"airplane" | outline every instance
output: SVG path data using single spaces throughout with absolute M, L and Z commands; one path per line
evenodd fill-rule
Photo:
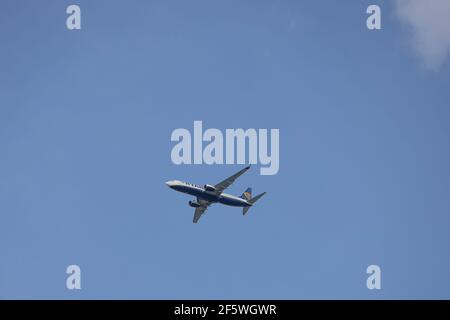
M 193 219 L 193 223 L 197 223 L 200 218 L 211 204 L 215 203 L 219 203 L 230 206 L 243 207 L 243 216 L 247 213 L 250 207 L 266 193 L 266 191 L 252 198 L 252 189 L 248 187 L 240 197 L 239 197 L 224 193 L 222 192 L 231 185 L 237 178 L 250 169 L 249 165 L 235 174 L 215 185 L 211 185 L 207 184 L 202 187 L 194 184 L 175 180 L 167 181 L 166 185 L 173 189 L 196 197 L 197 201 L 189 201 L 189 205 L 195 208 L 195 211 Z

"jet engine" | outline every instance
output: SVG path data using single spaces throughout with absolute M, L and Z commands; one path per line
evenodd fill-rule
M 196 208 L 201 206 L 200 205 L 200 204 L 194 201 L 189 201 L 189 206 Z
M 204 184 L 204 189 L 207 191 L 213 192 L 217 190 L 216 189 L 214 186 L 207 184 L 205 186 Z

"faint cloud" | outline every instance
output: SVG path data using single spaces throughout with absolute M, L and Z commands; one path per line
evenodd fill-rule
M 412 45 L 423 61 L 427 68 L 435 70 L 441 66 L 446 60 L 450 54 L 450 0 L 396 0 L 396 10 L 398 16 L 402 22 L 411 28 L 412 36 Z

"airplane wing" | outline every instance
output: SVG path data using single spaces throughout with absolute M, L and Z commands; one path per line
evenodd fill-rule
M 250 169 L 250 166 L 248 166 L 246 167 L 235 174 L 231 176 L 226 179 L 215 185 L 216 191 L 219 195 L 221 193 L 232 184 L 235 180 L 249 169 Z
M 207 201 L 208 200 L 201 199 L 197 197 L 197 202 L 201 205 L 195 209 L 195 211 L 193 221 L 195 223 L 197 223 L 200 218 L 204 213 L 207 209 L 211 202 Z
M 193 219 L 193 223 L 197 223 L 201 216 L 203 215 L 207 208 L 207 206 L 202 206 L 195 208 L 194 218 Z

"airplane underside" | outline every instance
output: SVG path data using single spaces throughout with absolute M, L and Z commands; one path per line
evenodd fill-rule
M 211 196 L 208 195 L 204 196 L 197 196 L 197 201 L 196 203 L 190 202 L 190 205 L 195 207 L 197 203 L 200 207 L 204 204 L 220 203 L 229 206 L 240 207 L 244 207 L 251 206 L 251 205 L 242 201 L 236 199 L 219 196 Z

